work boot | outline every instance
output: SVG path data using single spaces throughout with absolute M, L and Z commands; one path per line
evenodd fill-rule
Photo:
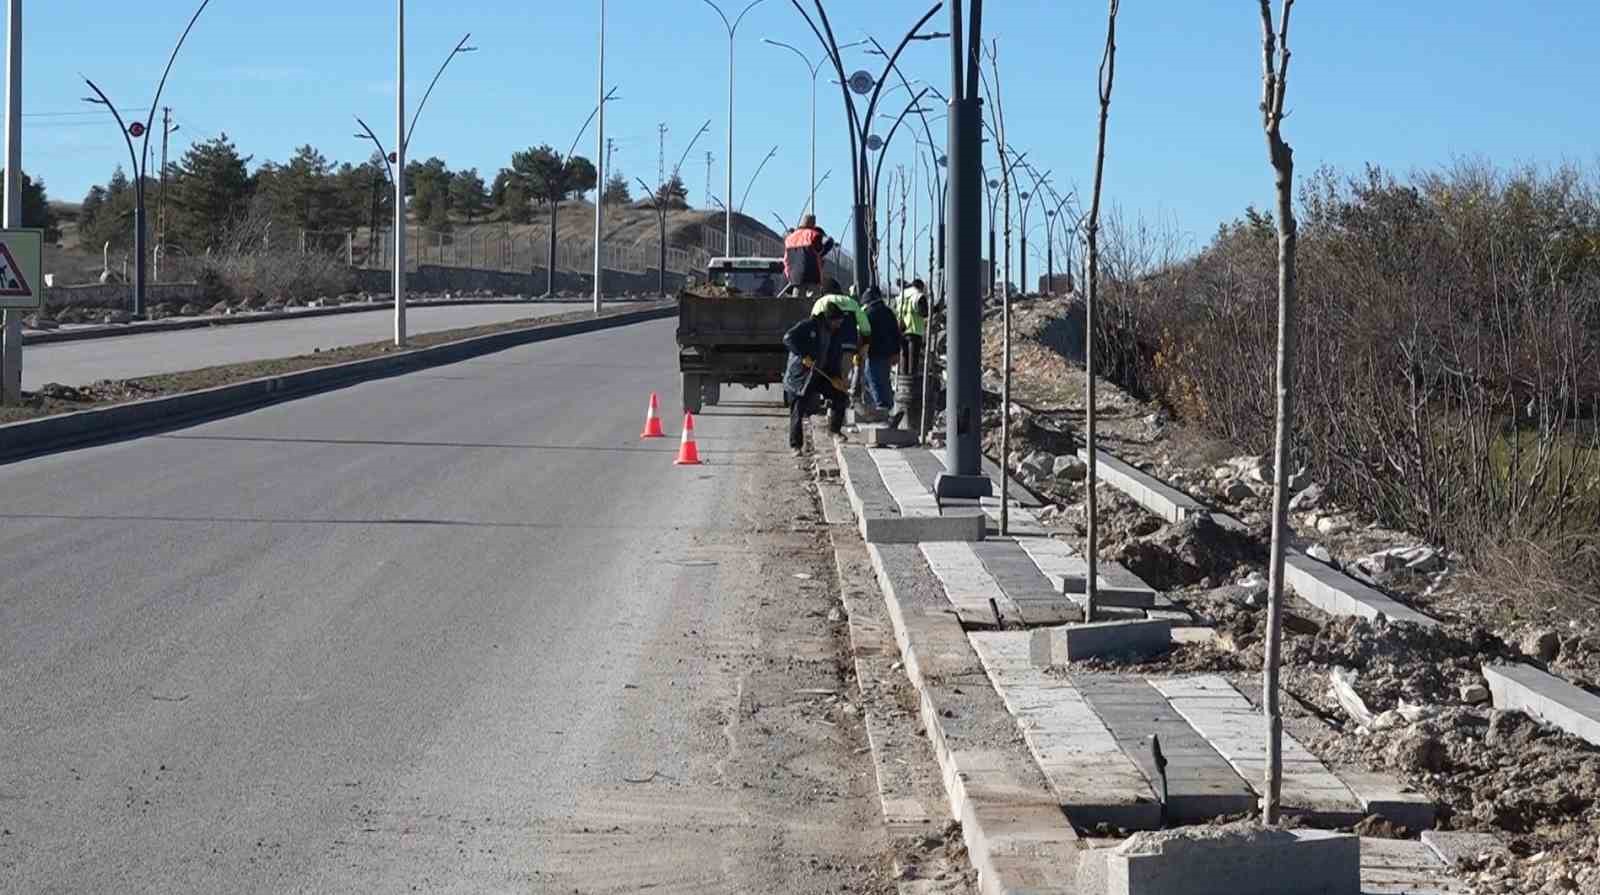
M 898 430 L 903 419 L 905 414 L 904 410 L 896 410 L 889 418 L 887 424 L 888 428 L 892 430 Z

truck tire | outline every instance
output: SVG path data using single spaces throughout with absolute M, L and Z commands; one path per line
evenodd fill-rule
M 695 374 L 684 373 L 682 377 L 682 397 L 683 409 L 688 413 L 699 414 L 702 409 L 702 376 Z
M 702 400 L 705 405 L 715 406 L 720 403 L 720 398 L 722 383 L 717 380 L 707 378 L 703 380 L 702 389 Z

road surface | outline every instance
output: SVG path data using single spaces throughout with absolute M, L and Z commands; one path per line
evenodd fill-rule
M 536 344 L 445 367 L 368 383 L 160 435 L 0 466 L 0 891 L 119 892 L 892 892 L 870 761 L 858 720 L 819 707 L 814 690 L 846 692 L 842 625 L 825 618 L 834 601 L 831 558 L 802 470 L 785 451 L 781 405 L 757 402 L 711 409 L 697 428 L 704 467 L 675 467 L 677 440 L 637 439 L 649 391 L 672 395 L 676 379 L 671 320 Z
M 249 361 L 279 358 L 393 338 L 393 312 L 371 311 L 92 339 L 25 346 L 24 353 L 23 386 L 31 391 L 52 382 L 78 387 L 103 379 L 121 379 Z M 529 302 L 521 304 L 491 304 L 408 308 L 408 332 L 416 334 L 566 313 L 585 308 L 586 304 Z

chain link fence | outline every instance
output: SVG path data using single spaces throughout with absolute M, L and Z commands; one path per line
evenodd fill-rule
M 489 224 L 446 231 L 407 227 L 405 262 L 411 272 L 421 264 L 505 272 L 543 271 L 550 263 L 549 233 L 524 226 Z M 392 269 L 392 232 L 363 233 L 302 231 L 301 251 L 339 256 L 355 268 Z M 667 247 L 666 271 L 687 276 L 703 275 L 711 258 L 723 255 L 726 243 L 723 228 L 701 225 L 701 247 Z M 661 262 L 659 242 L 605 243 L 602 248 L 603 268 L 642 275 L 658 270 Z M 592 271 L 594 262 L 593 239 L 559 239 L 555 245 L 554 266 L 557 271 L 583 273 Z M 783 241 L 760 234 L 734 233 L 733 256 L 783 258 Z M 851 256 L 838 249 L 828 258 L 828 274 L 843 283 L 853 279 Z

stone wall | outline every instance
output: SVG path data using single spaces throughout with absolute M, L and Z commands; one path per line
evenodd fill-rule
M 46 292 L 46 307 L 56 309 L 70 307 L 121 310 L 129 310 L 132 306 L 132 285 L 118 283 L 47 287 Z M 147 302 L 152 305 L 161 303 L 180 304 L 190 303 L 208 306 L 216 300 L 208 298 L 205 290 L 199 283 L 161 283 L 147 285 Z

